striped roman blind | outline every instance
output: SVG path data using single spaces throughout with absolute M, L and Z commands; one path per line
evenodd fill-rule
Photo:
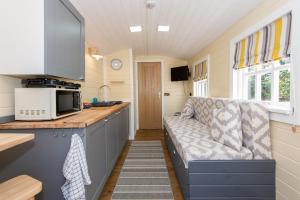
M 233 69 L 241 69 L 247 67 L 264 63 L 277 60 L 284 58 L 289 57 L 291 53 L 290 47 L 291 43 L 291 29 L 292 13 L 288 13 L 266 26 L 256 32 L 236 43 L 234 62 Z
M 195 82 L 198 81 L 207 79 L 207 62 L 206 60 L 200 63 L 195 65 L 194 68 L 194 75 L 193 79 Z

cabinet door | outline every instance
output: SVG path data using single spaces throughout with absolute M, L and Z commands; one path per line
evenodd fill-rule
M 124 138 L 123 134 L 122 119 L 123 112 L 121 111 L 120 111 L 116 113 L 116 124 L 118 136 L 118 150 L 119 154 L 120 154 L 123 148 L 123 144 Z
M 117 131 L 116 120 L 115 116 L 113 116 L 108 119 L 108 120 L 105 127 L 106 127 L 107 143 L 107 160 L 109 172 L 110 173 L 113 168 L 114 165 L 118 155 L 118 140 Z
M 130 132 L 130 119 L 129 121 L 130 117 L 129 112 L 129 107 L 126 108 L 124 113 L 125 117 L 123 118 L 125 118 L 124 122 L 125 120 L 125 126 L 124 124 L 125 128 L 125 138 L 126 142 L 128 141 Z
M 101 121 L 91 126 L 87 129 L 86 140 L 86 153 L 89 172 L 91 178 L 92 184 L 86 187 L 86 193 L 87 199 L 97 199 L 105 183 L 107 175 L 108 177 L 107 170 L 107 157 L 106 159 L 107 153 L 106 140 L 105 125 L 104 121 Z
M 120 126 L 121 126 L 122 142 L 122 147 L 123 145 L 123 148 L 126 143 L 128 139 L 128 128 L 129 130 L 128 112 L 127 108 L 126 108 L 122 110 L 121 117 L 121 121 Z
M 45 74 L 71 79 L 78 80 L 84 80 L 84 53 L 85 49 L 84 44 L 84 20 L 74 7 L 73 7 L 69 1 L 65 0 L 45 0 L 46 4 L 45 9 Z

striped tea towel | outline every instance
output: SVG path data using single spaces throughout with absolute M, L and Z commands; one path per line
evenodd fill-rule
M 83 186 L 91 184 L 91 181 L 88 173 L 88 169 L 87 165 L 86 156 L 82 140 L 78 134 L 75 134 L 72 136 L 70 149 L 68 153 L 65 161 L 63 167 L 63 173 L 66 179 L 66 181 L 62 187 L 61 188 L 65 199 L 68 200 L 85 200 L 85 187 Z

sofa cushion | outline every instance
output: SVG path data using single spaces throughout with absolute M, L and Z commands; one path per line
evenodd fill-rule
M 182 135 L 180 134 L 189 135 L 197 135 L 205 137 L 212 138 L 211 136 L 209 127 L 200 123 L 200 122 L 195 119 L 181 119 L 180 117 L 176 116 L 173 116 L 169 117 L 165 117 L 164 120 L 164 124 L 168 131 L 177 135 Z
M 218 142 L 230 147 L 238 151 L 240 151 L 242 147 L 242 136 L 241 121 L 241 117 L 240 108 L 238 103 L 234 101 L 232 101 L 222 108 L 213 110 L 213 116 L 211 128 L 212 128 L 211 131 L 213 139 Z
M 223 108 L 228 102 L 228 100 L 226 99 L 207 98 L 198 97 L 191 97 L 191 98 L 193 102 L 195 111 L 194 117 L 203 124 L 208 125 L 206 126 L 211 126 L 213 110 L 216 109 Z
M 243 146 L 249 148 L 253 153 L 255 159 L 272 159 L 271 144 L 269 124 L 269 113 L 264 106 L 258 103 L 247 101 L 236 101 L 239 103 L 241 112 L 242 120 Z M 216 109 L 221 108 L 228 104 L 228 103 L 233 100 L 221 98 L 209 98 L 195 97 L 191 97 L 194 105 L 194 118 L 203 124 L 209 126 L 211 125 L 212 119 L 213 110 Z
M 194 160 L 221 160 L 244 159 L 252 159 L 252 153 L 248 148 L 242 147 L 240 151 L 237 151 L 220 143 L 213 141 L 212 137 L 210 133 L 210 128 L 207 126 L 194 119 L 183 120 L 176 116 L 164 118 L 164 123 L 167 130 L 172 140 L 172 141 L 185 164 L 185 167 L 188 167 L 188 162 Z
M 181 158 L 182 158 L 187 168 L 189 160 L 190 161 L 197 160 L 252 160 L 253 156 L 252 152 L 248 149 L 244 147 L 242 147 L 240 151 L 236 151 L 236 150 L 215 141 L 207 139 L 190 138 L 189 140 L 183 139 L 182 138 L 179 142 L 180 144 L 177 148 L 177 150 L 180 149 L 179 153 L 182 152 Z
M 194 115 L 194 108 L 193 103 L 191 99 L 188 99 L 184 106 L 180 116 L 181 119 L 189 119 L 193 117 Z
M 240 104 L 242 120 L 242 124 L 243 138 L 244 146 L 250 149 L 253 153 L 255 159 L 272 159 L 270 130 L 269 125 L 269 113 L 266 108 L 262 105 L 258 103 L 250 102 L 246 101 L 242 101 Z

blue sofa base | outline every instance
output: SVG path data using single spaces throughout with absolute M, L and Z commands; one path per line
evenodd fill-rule
M 171 139 L 165 130 L 165 141 L 176 172 L 177 178 L 181 187 L 182 192 L 186 200 L 275 200 L 275 160 L 199 160 L 188 162 L 188 168 L 186 168 Z

